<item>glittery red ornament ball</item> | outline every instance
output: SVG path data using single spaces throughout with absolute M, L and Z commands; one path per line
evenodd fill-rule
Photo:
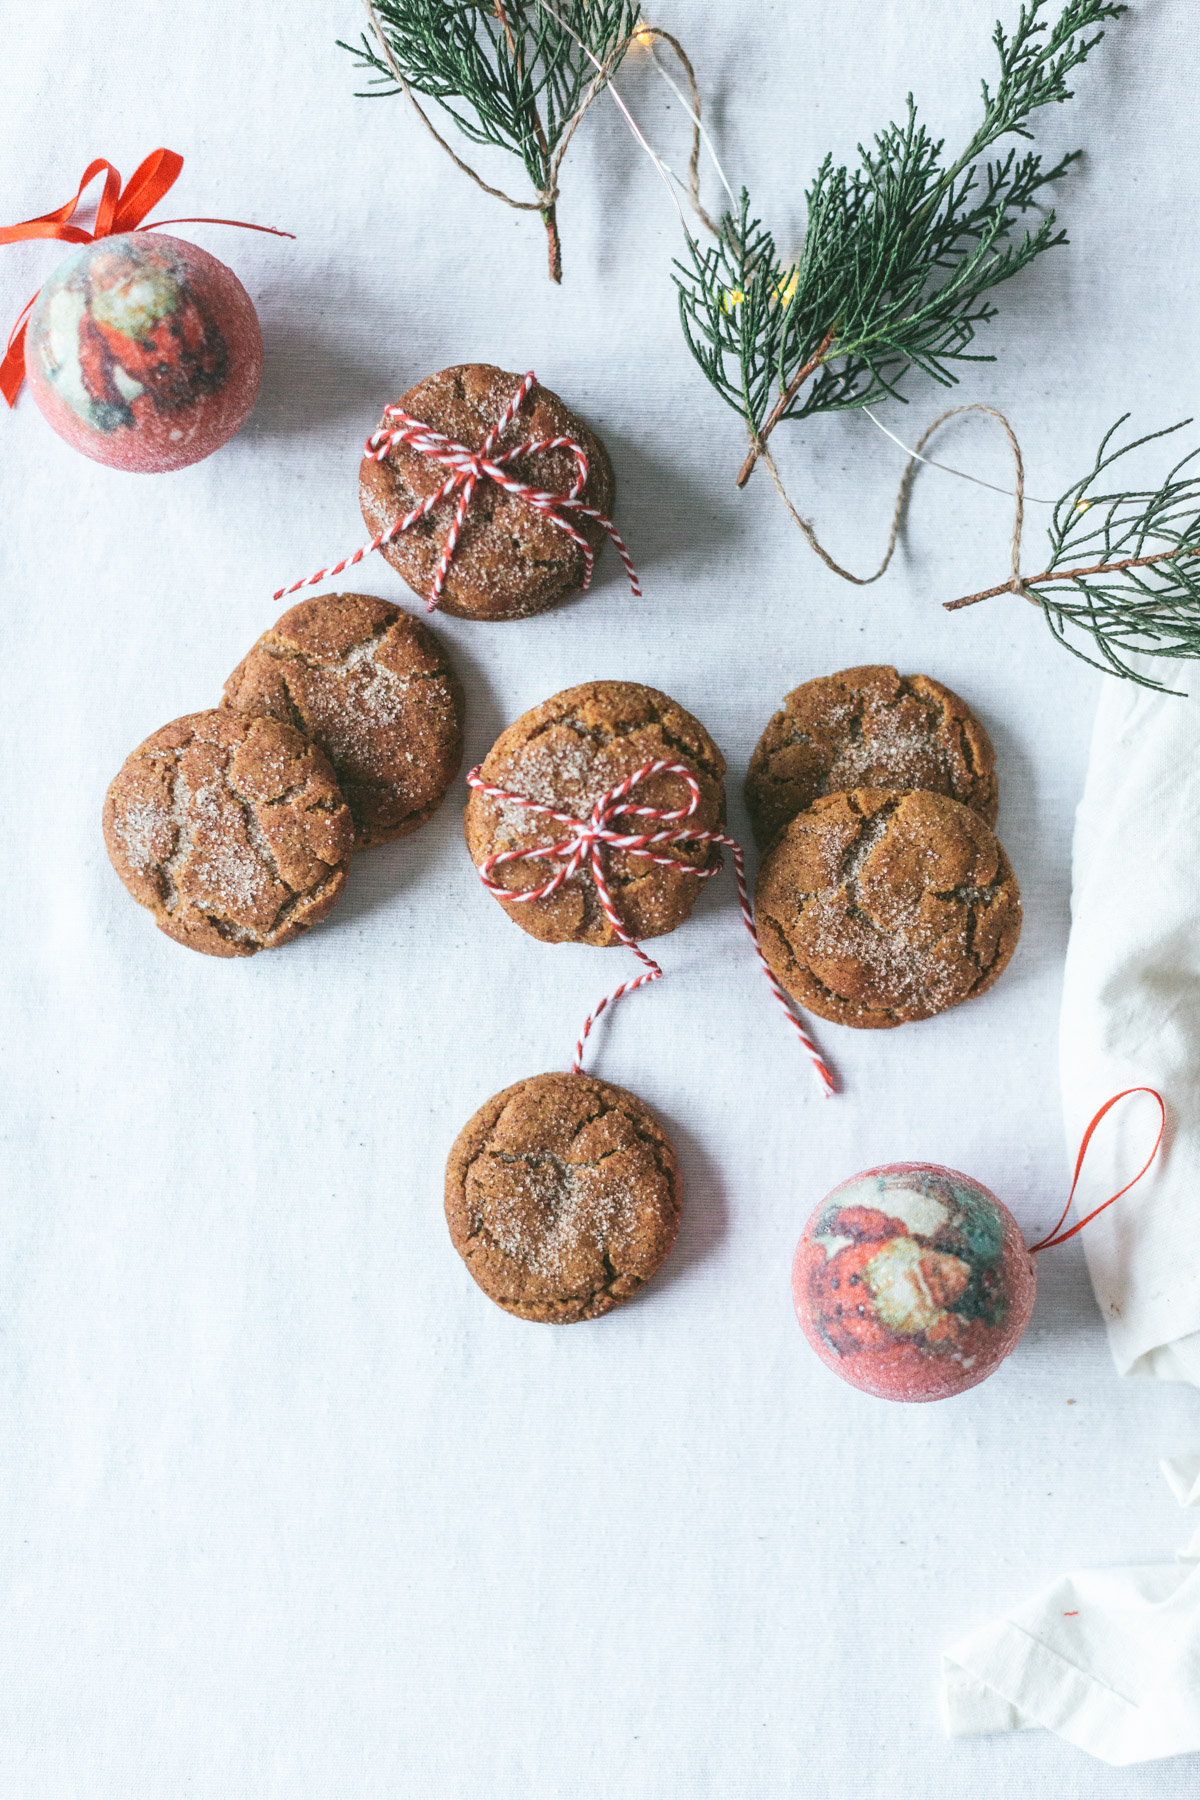
M 262 372 L 262 337 L 253 304 L 234 272 L 198 246 L 163 234 L 141 231 L 101 238 L 74 251 L 42 286 L 27 326 L 25 372 L 39 409 L 56 432 L 84 455 L 115 468 L 148 473 L 176 470 L 208 456 L 238 430 L 253 406 Z
M 912 1402 L 936 1400 L 960 1393 L 985 1379 L 1014 1348 L 1028 1324 L 1036 1294 L 1036 1265 L 1009 1210 L 981 1184 L 954 1170 L 925 1163 L 897 1163 L 859 1173 L 833 1190 L 813 1213 L 798 1244 L 793 1265 L 793 1299 L 801 1326 L 820 1359 L 846 1382 L 880 1398 Z

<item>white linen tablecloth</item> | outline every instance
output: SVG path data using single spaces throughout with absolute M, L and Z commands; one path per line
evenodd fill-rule
M 563 171 L 564 286 L 548 285 L 539 223 L 479 194 L 396 99 L 368 101 L 337 39 L 359 31 L 355 0 L 265 7 L 7 2 L 0 86 L 0 219 L 21 220 L 62 202 L 96 154 L 130 171 L 159 143 L 188 159 L 165 211 L 242 217 L 295 230 L 295 243 L 207 226 L 185 228 L 240 272 L 261 313 L 267 356 L 263 395 L 245 431 L 210 461 L 166 479 L 107 472 L 68 451 L 25 397 L 0 423 L 4 820 L 3 1230 L 0 1234 L 0 1790 L 24 1800 L 382 1800 L 403 1792 L 429 1800 L 727 1800 L 731 1794 L 1190 1796 L 1194 1764 L 1107 1772 L 1048 1734 L 945 1743 L 935 1708 L 940 1649 L 1062 1569 L 1170 1556 L 1175 1532 L 1154 1459 L 1200 1441 L 1190 1388 L 1116 1382 L 1077 1244 L 1045 1266 L 1034 1325 L 1003 1370 L 958 1402 L 891 1408 L 842 1386 L 808 1353 L 790 1310 L 789 1257 L 806 1215 L 832 1184 L 872 1162 L 923 1157 L 964 1169 L 1003 1196 L 1030 1234 L 1054 1218 L 1067 1178 L 1055 1070 L 1072 824 L 1100 678 L 1052 645 L 1035 611 L 1009 598 L 947 616 L 938 602 L 1004 576 L 1010 509 L 1002 497 L 926 472 L 894 572 L 866 592 L 840 584 L 806 549 L 761 474 L 738 496 L 742 428 L 701 381 L 682 344 L 668 269 L 681 237 L 663 188 L 606 100 L 582 126 Z M 440 1175 L 454 1133 L 488 1094 L 530 1072 L 567 1065 L 583 1015 L 628 970 L 625 956 L 534 944 L 482 892 L 460 842 L 461 785 L 424 831 L 358 862 L 339 912 L 299 945 L 234 964 L 193 956 L 158 934 L 112 876 L 98 830 L 103 791 L 128 750 L 163 722 L 206 704 L 277 608 L 271 592 L 360 544 L 356 463 L 384 403 L 433 368 L 478 359 L 536 371 L 606 437 L 618 471 L 617 516 L 646 584 L 638 605 L 606 552 L 591 596 L 522 625 L 437 621 L 468 686 L 468 762 L 519 712 L 573 681 L 615 675 L 658 684 L 699 715 L 730 758 L 730 822 L 747 835 L 739 787 L 755 739 L 788 686 L 872 659 L 935 674 L 976 705 L 999 750 L 1002 837 L 1022 882 L 1027 924 L 1012 967 L 991 995 L 941 1019 L 890 1034 L 820 1030 L 846 1091 L 823 1103 L 755 969 L 726 874 L 659 950 L 668 978 L 605 1017 L 590 1062 L 656 1108 L 682 1153 L 687 1215 L 674 1259 L 644 1298 L 603 1322 L 557 1331 L 513 1322 L 478 1294 L 446 1239 Z M 1011 286 L 957 397 L 1002 405 L 1027 448 L 1031 492 L 1056 495 L 1126 406 L 1146 428 L 1187 411 L 1200 366 L 1189 306 L 1200 256 L 1188 232 L 1196 22 L 1184 0 L 1133 10 L 1040 129 L 1045 149 L 1088 148 L 1061 192 L 1072 245 Z M 933 129 L 958 144 L 973 126 L 997 0 L 847 0 L 839 9 L 676 0 L 660 15 L 694 56 L 725 165 L 793 250 L 803 226 L 802 189 L 826 148 L 843 157 L 916 94 Z M 783 473 L 837 555 L 864 569 L 880 554 L 902 457 L 866 419 L 829 417 L 777 437 Z M 623 91 L 681 168 L 684 122 L 648 66 L 630 62 Z M 1005 451 L 982 420 L 950 427 L 937 454 L 1006 485 Z M 29 244 L 0 251 L 0 290 L 13 317 L 57 253 Z M 882 416 L 910 442 L 945 397 L 920 381 Z M 379 560 L 354 585 L 416 605 Z M 1040 567 L 1041 514 L 1031 505 L 1027 567 Z

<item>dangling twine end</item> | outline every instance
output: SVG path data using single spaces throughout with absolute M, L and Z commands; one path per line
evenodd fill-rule
M 1060 1245 L 1073 1237 L 1109 1206 L 1131 1189 L 1147 1172 L 1156 1158 L 1165 1132 L 1166 1110 L 1162 1095 L 1154 1088 L 1140 1085 L 1123 1090 L 1109 1099 L 1094 1115 L 1083 1136 L 1077 1158 L 1070 1192 L 1058 1221 L 1047 1236 L 1028 1247 L 1031 1254 Z M 1151 1095 L 1159 1107 L 1160 1124 L 1152 1149 L 1141 1169 L 1121 1188 L 1066 1231 L 1060 1230 L 1071 1206 L 1087 1151 L 1093 1135 L 1106 1114 L 1123 1099 L 1138 1092 Z
M 465 777 L 470 789 L 544 817 L 567 829 L 568 834 L 547 843 L 492 853 L 477 869 L 484 887 L 508 904 L 528 904 L 549 897 L 586 866 L 614 937 L 637 957 L 644 971 L 603 998 L 586 1021 L 576 1046 L 571 1073 L 580 1073 L 585 1045 L 596 1021 L 624 995 L 663 978 L 663 970 L 627 931 L 609 888 L 605 868 L 605 853 L 611 847 L 703 882 L 717 875 L 724 866 L 718 849 L 727 847 L 732 853 L 742 918 L 763 973 L 779 1006 L 798 1036 L 827 1098 L 835 1092 L 832 1076 L 767 962 L 757 937 L 741 848 L 726 832 L 688 825 L 701 803 L 701 788 L 689 766 L 663 758 L 643 765 L 597 799 L 589 819 L 583 820 L 522 795 L 484 782 L 478 766 Z M 636 806 L 628 800 L 632 790 L 657 773 L 681 776 L 689 791 L 688 805 L 675 808 Z M 509 864 L 539 861 L 550 864 L 553 872 L 539 887 L 514 890 L 493 879 L 493 872 Z M 697 865 L 669 855 L 672 846 L 710 845 L 717 854 L 705 864 Z M 664 828 L 656 830 L 638 829 L 652 823 Z

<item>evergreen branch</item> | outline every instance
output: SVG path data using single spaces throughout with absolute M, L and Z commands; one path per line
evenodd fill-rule
M 1019 591 L 1041 608 L 1051 632 L 1068 650 L 1091 665 L 1159 691 L 1169 691 L 1125 660 L 1132 654 L 1171 659 L 1200 658 L 1200 472 L 1193 469 L 1200 446 L 1180 458 L 1156 489 L 1097 492 L 1094 487 L 1104 472 L 1136 449 L 1183 428 L 1191 419 L 1111 448 L 1127 413 L 1105 434 L 1091 469 L 1056 502 L 1049 531 L 1051 554 L 1045 570 L 945 604 L 950 612 L 1005 592 Z M 1090 637 L 1100 659 L 1089 655 L 1068 637 L 1071 631 Z
M 863 407 L 886 397 L 902 399 L 901 383 L 914 366 L 945 386 L 956 383 L 959 363 L 992 359 L 974 348 L 976 333 L 997 314 L 991 292 L 1066 239 L 1050 209 L 1029 229 L 1019 223 L 1076 160 L 1076 151 L 1047 168 L 1037 152 L 1008 151 L 984 161 L 987 150 L 1006 134 L 1030 138 L 1029 119 L 1038 108 L 1072 98 L 1068 78 L 1104 37 L 1098 26 L 1126 10 L 1113 0 L 1066 0 L 1053 25 L 1041 17 L 1048 0 L 1025 3 L 1010 38 L 998 24 L 992 36 L 1001 68 L 994 88 L 982 83 L 983 118 L 959 158 L 946 164 L 943 141 L 931 138 L 909 97 L 904 120 L 878 133 L 853 170 L 825 157 L 805 195 L 807 222 L 803 247 L 794 265 L 782 265 L 771 232 L 753 215 L 744 190 L 737 211 L 725 212 L 714 249 L 689 243 L 690 262 L 675 264 L 682 327 L 691 352 L 711 385 L 744 418 L 751 449 L 737 480 L 744 485 L 769 435 L 782 420 Z
M 558 174 L 563 155 L 580 117 L 621 62 L 637 22 L 638 0 L 566 0 L 551 10 L 532 0 L 367 0 L 371 28 L 355 46 L 338 41 L 371 74 L 365 98 L 406 93 L 438 142 L 483 189 L 519 209 L 540 211 L 547 231 L 551 279 L 561 280 L 561 251 L 557 227 Z M 417 93 L 436 102 L 470 143 L 505 150 L 520 160 L 534 189 L 535 200 L 523 203 L 486 183 L 453 152 L 414 99 Z

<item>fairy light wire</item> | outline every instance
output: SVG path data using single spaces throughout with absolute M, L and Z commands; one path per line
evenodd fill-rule
M 610 75 L 605 85 L 635 138 L 653 162 L 671 198 L 685 236 L 691 245 L 696 243 L 672 183 L 684 188 L 682 180 L 654 149 L 637 123 Z M 874 415 L 869 406 L 860 408 L 877 428 L 913 460 L 1011 498 L 1017 497 L 1016 490 L 1005 488 L 962 470 L 923 455 L 909 447 Z M 654 65 L 698 131 L 724 189 L 736 205 L 736 199 L 706 128 L 658 59 L 651 38 L 647 44 Z M 603 74 L 603 65 L 550 0 L 537 0 L 537 4 L 557 22 L 577 44 L 599 72 Z M 1025 494 L 1022 498 L 1035 504 L 1053 506 L 1056 502 Z M 650 29 L 644 22 L 642 29 Z

